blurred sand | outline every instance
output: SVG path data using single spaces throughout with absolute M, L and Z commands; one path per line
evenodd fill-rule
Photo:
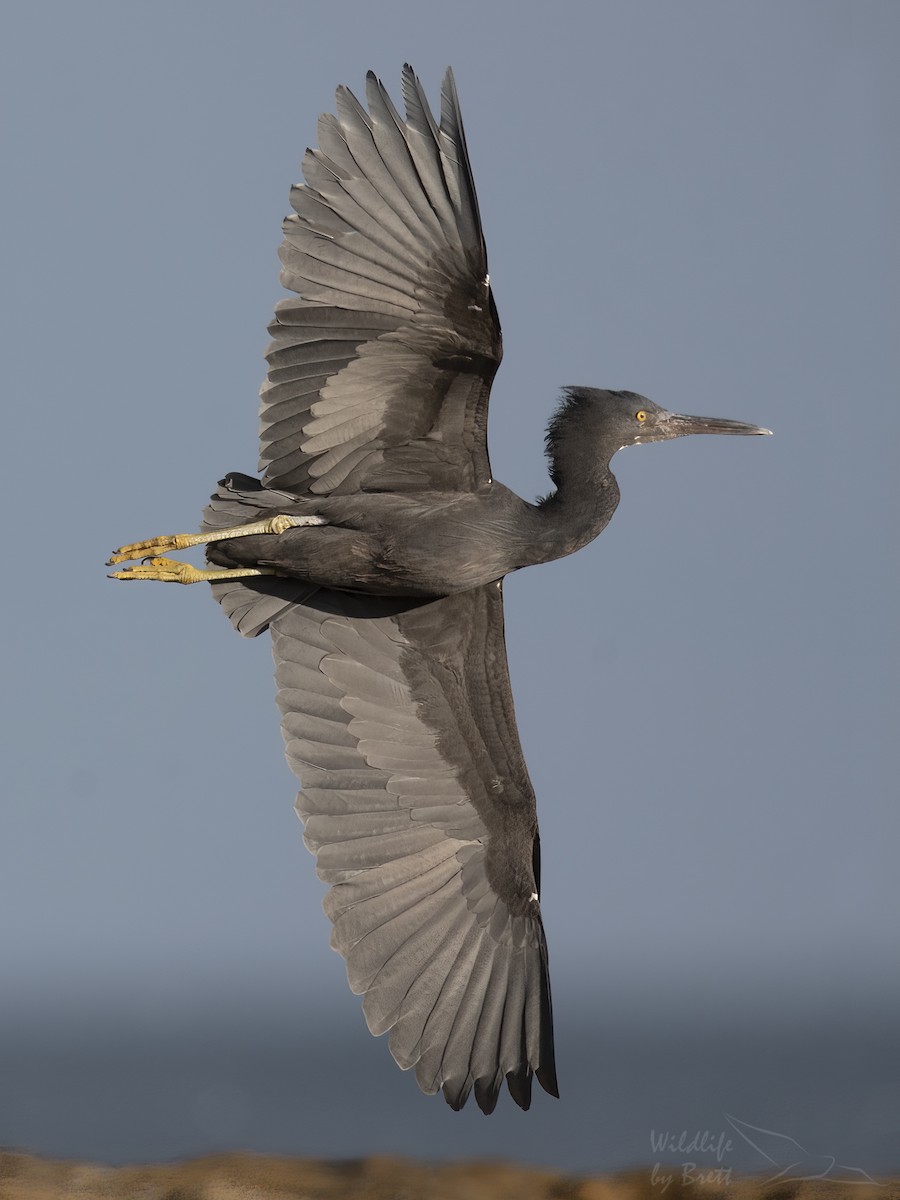
M 581 1178 L 538 1169 L 491 1163 L 475 1163 L 432 1166 L 408 1160 L 388 1158 L 330 1162 L 236 1154 L 222 1155 L 171 1165 L 116 1167 L 45 1160 L 22 1154 L 0 1153 L 0 1200 L 664 1200 L 871 1200 L 900 1200 L 900 1186 L 896 1181 L 859 1185 L 834 1180 L 814 1182 L 742 1180 L 684 1184 L 675 1174 L 667 1186 L 644 1171 L 608 1178 Z

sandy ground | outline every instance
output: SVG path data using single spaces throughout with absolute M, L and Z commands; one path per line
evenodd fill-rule
M 583 1178 L 505 1164 L 475 1163 L 434 1166 L 399 1159 L 383 1158 L 338 1162 L 265 1157 L 242 1154 L 224 1155 L 169 1165 L 110 1167 L 82 1163 L 50 1161 L 22 1154 L 0 1153 L 0 1200 L 326 1200 L 663 1200 L 847 1200 L 900 1200 L 900 1183 L 892 1180 L 874 1184 L 850 1184 L 834 1180 L 814 1182 L 717 1179 L 684 1182 L 674 1172 L 671 1181 L 642 1172 L 607 1178 Z

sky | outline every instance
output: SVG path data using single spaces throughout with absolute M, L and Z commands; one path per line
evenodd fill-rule
M 873 1170 L 898 1169 L 898 1089 L 885 1064 L 898 1006 L 897 619 L 898 287 L 897 6 L 888 2 L 567 2 L 527 9 L 510 3 L 84 2 L 7 7 L 1 19 L 3 428 L 4 463 L 3 788 L 0 852 L 0 1144 L 120 1161 L 234 1146 L 350 1156 L 379 1149 L 449 1158 L 478 1153 L 588 1170 L 649 1160 L 651 1127 L 720 1121 L 725 1110 Z M 102 566 L 112 548 L 147 535 L 192 530 L 219 476 L 256 467 L 256 403 L 288 190 L 339 81 L 359 91 L 371 66 L 398 98 L 400 65 L 410 60 L 434 99 L 446 64 L 456 71 L 506 350 L 490 406 L 493 475 L 529 499 L 548 490 L 542 430 L 563 384 L 635 389 L 671 409 L 750 421 L 774 429 L 773 439 L 698 438 L 626 450 L 613 460 L 623 499 L 609 529 L 583 553 L 507 580 L 507 640 L 520 729 L 540 808 L 545 918 L 551 955 L 563 1101 L 536 1103 L 533 1114 L 453 1115 L 418 1093 L 368 1034 L 329 942 L 320 885 L 293 812 L 294 783 L 282 758 L 267 639 L 239 640 L 201 587 L 118 586 Z M 404 1116 L 404 1134 L 372 1114 L 382 1095 Z M 257 1066 L 221 1076 L 224 1044 Z M 175 1120 L 176 1096 L 189 1095 L 191 1119 Z M 323 1126 L 326 1091 L 341 1119 Z M 270 1109 L 297 1119 L 265 1125 Z

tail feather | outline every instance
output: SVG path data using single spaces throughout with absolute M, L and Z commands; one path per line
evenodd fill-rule
M 273 620 L 288 607 L 305 601 L 319 589 L 301 581 L 261 576 L 244 580 L 228 580 L 211 585 L 212 596 L 220 605 L 233 626 L 245 637 L 254 637 L 265 631 Z M 203 513 L 201 532 L 212 532 L 248 523 L 296 502 L 296 497 L 288 493 L 267 489 L 255 478 L 234 471 L 220 481 Z

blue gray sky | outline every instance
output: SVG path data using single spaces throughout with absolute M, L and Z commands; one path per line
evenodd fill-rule
M 112 584 L 101 566 L 112 547 L 143 536 L 193 529 L 214 482 L 228 469 L 252 470 L 266 322 L 279 295 L 276 253 L 290 182 L 339 81 L 359 90 L 371 66 L 397 95 L 401 62 L 411 60 L 434 98 L 447 63 L 456 71 L 507 352 L 492 398 L 490 441 L 494 475 L 529 498 L 548 490 L 541 436 L 560 385 L 582 383 L 641 391 L 668 408 L 753 421 L 775 429 L 774 439 L 699 439 L 627 450 L 614 460 L 623 500 L 608 531 L 580 555 L 508 580 L 508 646 L 520 727 L 540 806 L 546 920 L 558 1024 L 588 1031 L 559 1063 L 562 1086 L 594 1054 L 602 1092 L 607 1047 L 671 1029 L 716 1031 L 728 1043 L 812 1024 L 830 1029 L 831 1046 L 887 1020 L 898 1004 L 897 623 L 898 284 L 897 5 L 885 2 L 566 2 L 531 8 L 502 4 L 84 3 L 8 7 L 0 40 L 5 215 L 2 228 L 5 431 L 4 799 L 0 843 L 0 948 L 3 1027 L 82 1043 L 89 1025 L 100 1055 L 171 1022 L 185 1031 L 223 1011 L 249 1039 L 279 1014 L 300 1045 L 332 1038 L 366 1075 L 362 1089 L 392 1088 L 429 1131 L 373 1145 L 359 1093 L 344 1101 L 346 1141 L 327 1150 L 554 1156 L 537 1131 L 575 1118 L 564 1102 L 530 1118 L 452 1124 L 393 1067 L 384 1043 L 371 1046 L 321 910 L 322 890 L 292 809 L 294 782 L 282 760 L 267 640 L 239 640 L 202 589 Z M 13 1096 L 0 1139 L 65 1153 L 124 1153 L 110 1132 L 50 1137 L 49 1096 L 62 1094 L 47 1050 L 28 1119 Z M 856 1136 L 848 1098 L 799 1085 L 789 1113 L 737 1113 L 760 1126 L 791 1118 L 793 1136 Z M 249 1127 L 200 1122 L 195 1140 L 134 1140 L 133 1157 L 254 1143 Z M 669 1121 L 712 1120 L 742 1086 L 733 1076 L 666 1101 Z M 652 1087 L 651 1051 L 623 1071 L 639 1097 Z M 566 1151 L 558 1165 L 621 1165 L 611 1147 L 595 1160 Z M 635 1102 L 633 1161 L 653 1113 Z M 888 1139 L 887 1099 L 864 1118 Z M 317 1151 L 287 1135 L 274 1148 Z

